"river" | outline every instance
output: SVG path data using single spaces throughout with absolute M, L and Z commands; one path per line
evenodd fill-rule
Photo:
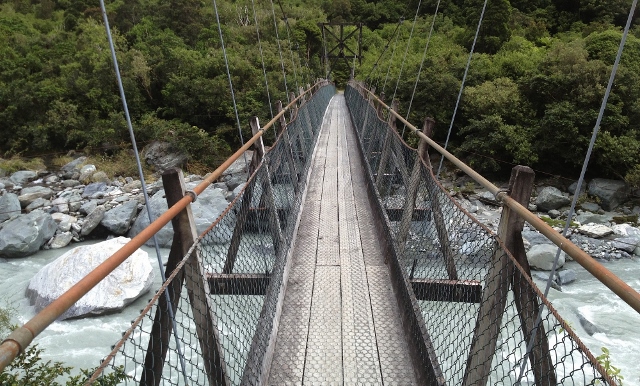
M 601 348 L 606 347 L 610 352 L 611 363 L 621 369 L 625 385 L 640 386 L 640 315 L 625 304 L 575 262 L 568 262 L 565 267 L 574 269 L 578 275 L 577 281 L 564 286 L 562 292 L 551 289 L 549 297 L 558 311 L 573 327 L 583 341 L 596 356 L 602 353 Z M 147 293 L 119 314 L 56 322 L 38 337 L 35 341 L 44 352 L 43 357 L 48 360 L 60 361 L 77 369 L 95 367 L 120 337 L 152 295 Z M 24 295 L 28 282 L 39 269 L 65 252 L 68 248 L 44 251 L 30 257 L 19 259 L 0 259 L 0 306 L 13 308 L 16 314 L 15 323 L 24 323 L 34 315 L 34 309 Z M 640 291 L 640 259 L 626 259 L 604 264 L 609 269 L 636 289 Z M 578 311 L 601 331 L 590 336 L 579 323 Z M 157 267 L 155 253 L 152 248 L 146 248 L 153 267 Z M 154 289 L 160 285 L 160 275 L 156 274 Z M 165 260 L 169 250 L 161 250 Z M 536 279 L 538 285 L 542 287 L 543 283 Z

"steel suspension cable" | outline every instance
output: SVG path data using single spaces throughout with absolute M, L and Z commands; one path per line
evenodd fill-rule
M 420 78 L 421 72 L 423 68 L 426 58 L 427 51 L 429 46 L 433 31 L 437 15 L 439 10 L 440 0 L 438 0 L 436 6 L 426 44 L 423 53 L 420 66 L 416 76 L 414 86 L 408 107 L 405 119 L 409 121 L 409 116 L 411 111 L 412 105 Z M 406 129 L 406 125 L 403 125 L 402 137 L 403 137 Z
M 371 77 L 374 73 L 374 70 L 377 74 L 377 69 L 379 69 L 378 65 L 381 59 L 388 49 L 390 45 L 391 42 L 396 35 L 397 32 L 404 19 L 401 17 L 393 33 L 388 40 L 383 51 L 379 56 L 371 70 L 368 75 L 365 79 L 365 83 L 368 84 L 371 78 Z
M 488 0 L 485 0 L 483 6 L 470 52 L 465 69 L 453 114 L 451 120 L 446 139 L 444 146 L 445 151 L 447 148 L 448 144 L 457 112 L 460 102 L 462 93 L 464 89 L 466 79 L 477 40 L 482 23 L 486 8 Z M 438 178 L 444 161 L 444 156 L 441 156 L 441 158 L 436 175 Z
M 393 101 L 395 99 L 399 83 L 403 73 L 404 67 L 412 39 L 413 34 L 419 13 L 421 5 L 421 0 L 420 0 L 417 7 L 409 37 L 406 47 L 399 74 L 396 83 L 393 95 L 391 100 Z
M 289 100 L 289 93 L 286 75 L 283 56 L 282 57 L 282 52 L 279 35 L 277 21 L 275 13 L 274 5 L 273 0 L 270 0 L 274 24 L 274 27 L 278 49 L 283 76 L 283 80 L 285 88 L 286 96 L 287 100 Z
M 263 50 L 261 42 L 258 19 L 255 5 L 255 1 L 251 0 L 252 4 L 252 7 L 256 29 L 257 38 L 259 46 L 259 50 L 260 54 L 263 73 L 267 95 L 270 113 L 270 117 L 273 118 L 274 114 L 273 115 L 273 110 L 270 93 L 268 80 L 264 58 Z M 275 130 L 274 131 L 274 140 L 277 138 Z
M 216 0 L 212 0 L 216 17 L 216 20 L 222 49 L 225 65 L 233 105 L 241 146 L 244 146 L 244 139 L 242 133 L 241 125 L 238 111 L 232 79 L 230 72 L 230 69 L 224 41 L 217 4 Z M 242 154 L 245 162 L 245 166 L 248 170 L 248 161 L 246 155 Z
M 289 48 L 291 59 L 293 69 L 294 73 L 294 77 L 296 85 L 296 92 L 298 91 L 299 87 L 296 65 L 294 58 L 292 47 L 291 35 L 290 32 L 290 27 L 287 16 L 286 15 L 283 8 L 282 4 L 280 0 L 278 0 L 278 3 L 281 11 L 283 15 L 283 19 L 285 23 L 286 27 L 287 35 L 287 39 L 289 43 Z
M 602 101 L 597 119 L 593 129 L 592 135 L 582 167 L 565 225 L 562 234 L 565 238 L 573 217 L 586 172 L 596 140 L 615 78 L 634 15 L 638 0 L 633 0 L 626 24 L 608 82 L 606 90 Z M 530 339 L 527 345 L 526 352 L 521 364 L 520 371 L 516 384 L 519 385 L 525 371 L 528 358 L 530 356 L 538 329 L 542 319 L 542 314 L 545 306 L 543 302 L 540 307 L 531 335 Z M 545 286 L 544 295 L 546 299 L 557 268 L 559 258 L 562 250 L 558 248 L 553 265 Z
M 386 73 L 384 84 L 383 82 L 382 93 L 386 89 L 386 85 L 389 77 L 390 71 L 390 69 L 393 63 L 393 59 L 394 59 L 397 46 L 398 38 L 399 38 L 399 34 L 397 34 L 396 37 L 394 44 L 393 51 L 392 49 L 392 54 L 389 60 L 389 64 L 387 70 L 387 75 Z
M 100 5 L 112 59 L 113 64 L 126 121 L 134 153 L 144 199 L 147 210 L 148 219 L 150 224 L 154 221 L 146 184 L 135 137 L 130 116 L 127 102 L 114 45 L 112 37 L 104 0 L 100 0 Z M 177 325 L 168 289 L 165 288 L 164 295 L 167 302 L 167 309 L 172 325 L 176 347 L 178 354 L 183 378 L 186 386 L 188 382 L 185 359 L 178 334 Z M 156 234 L 152 238 L 155 249 L 158 266 L 163 283 L 166 283 L 166 276 L 163 267 L 163 263 Z

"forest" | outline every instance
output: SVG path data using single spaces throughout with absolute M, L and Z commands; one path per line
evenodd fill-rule
M 127 99 L 139 147 L 155 139 L 167 140 L 190 153 L 190 163 L 214 167 L 240 145 L 237 121 L 246 139 L 249 134 L 248 118 L 254 114 L 266 121 L 272 116 L 276 100 L 287 101 L 287 94 L 328 74 L 322 59 L 324 47 L 320 22 L 363 23 L 361 61 L 353 60 L 355 77 L 400 100 L 400 112 L 405 116 L 411 102 L 410 121 L 417 125 L 428 115 L 436 119 L 436 141 L 445 142 L 484 0 L 371 1 L 367 0 L 219 0 L 214 3 L 197 0 L 108 0 L 106 5 Z M 631 0 L 536 0 L 528 1 L 488 0 L 452 131 L 450 149 L 480 171 L 501 176 L 515 164 L 525 164 L 545 173 L 574 176 L 581 167 L 631 6 Z M 0 0 L 0 157 L 49 157 L 72 150 L 109 155 L 125 152 L 131 147 L 98 0 Z M 640 28 L 634 18 L 588 171 L 594 176 L 623 179 L 633 186 L 640 187 Z M 346 61 L 338 61 L 329 75 L 342 88 L 351 73 Z M 225 50 L 238 111 L 237 120 L 227 77 Z

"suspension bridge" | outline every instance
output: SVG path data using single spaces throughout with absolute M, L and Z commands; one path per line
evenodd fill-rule
M 527 209 L 534 178 L 533 170 L 522 166 L 514 167 L 508 188 L 497 188 L 431 139 L 434 120 L 427 118 L 420 130 L 398 114 L 396 104 L 387 105 L 373 89 L 352 79 L 343 93 L 326 79 L 302 89 L 263 126 L 256 116 L 249 121 L 254 136 L 191 192 L 186 190 L 181 171 L 173 168 L 162 176 L 169 208 L 120 250 L 22 327 L 17 328 L 0 346 L 0 369 L 4 369 L 33 339 L 170 221 L 175 231 L 171 251 L 163 272 L 163 284 L 85 384 L 97 384 L 106 373 L 124 373 L 123 384 L 156 385 L 348 385 L 371 384 L 406 385 L 577 385 L 616 384 L 616 380 L 589 351 L 532 280 L 521 234 L 525 220 L 594 275 L 631 307 L 640 313 L 640 295 Z M 428 156 L 435 151 L 492 193 L 503 206 L 498 233 L 493 232 L 479 222 L 449 195 L 440 183 Z M 240 193 L 207 231 L 197 236 L 190 204 L 250 148 L 249 179 Z M 407 129 L 420 140 L 417 149 L 408 146 L 400 132 Z M 268 130 L 276 131 L 277 140 L 266 149 L 261 136 Z M 131 124 L 121 83 L 118 77 L 129 128 Z M 116 72 L 118 63 L 111 43 Z

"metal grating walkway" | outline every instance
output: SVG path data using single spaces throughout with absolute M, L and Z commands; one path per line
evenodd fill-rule
M 388 271 L 374 228 L 374 221 L 367 198 L 364 169 L 358 153 L 356 140 L 343 95 L 339 94 L 332 99 L 325 115 L 313 164 L 311 177 L 293 252 L 293 264 L 290 272 L 268 385 L 326 385 L 385 384 L 406 385 L 417 384 Z

